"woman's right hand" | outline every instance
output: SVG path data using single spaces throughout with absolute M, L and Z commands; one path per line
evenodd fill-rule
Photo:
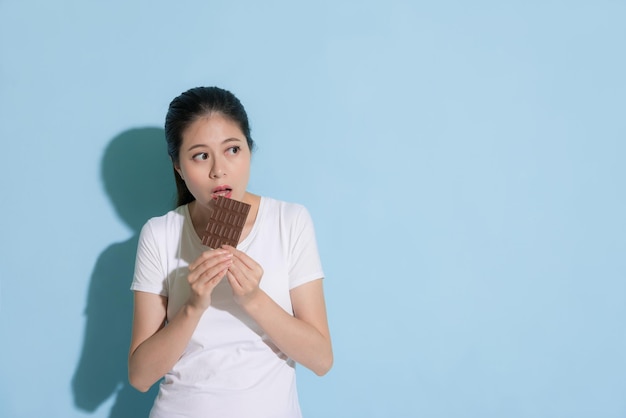
M 196 260 L 189 265 L 189 269 L 188 282 L 191 288 L 191 293 L 188 302 L 188 306 L 204 311 L 210 306 L 212 291 L 225 276 L 228 269 L 232 264 L 232 253 L 222 249 L 204 251 Z

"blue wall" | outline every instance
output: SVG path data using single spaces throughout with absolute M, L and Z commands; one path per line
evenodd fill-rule
M 314 217 L 327 278 L 325 283 L 336 357 L 334 369 L 322 379 L 300 367 L 300 397 L 306 417 L 481 417 L 626 417 L 626 191 L 626 3 L 622 1 L 317 1 L 129 2 L 1 0 L 0 5 L 0 112 L 2 216 L 0 279 L 0 417 L 139 417 L 151 400 L 127 387 L 126 362 L 131 317 L 130 283 L 138 229 L 148 217 L 167 211 L 174 191 L 162 141 L 162 124 L 169 101 L 185 89 L 199 85 L 219 85 L 233 90 L 248 108 L 258 149 L 253 160 L 251 191 L 305 204 Z

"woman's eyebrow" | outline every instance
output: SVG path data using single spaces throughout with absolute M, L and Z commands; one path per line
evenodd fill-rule
M 225 144 L 231 142 L 243 142 L 240 138 L 232 137 L 230 138 L 228 138 L 223 141 L 222 140 L 222 144 Z
M 239 138 L 235 137 L 231 137 L 222 141 L 221 145 L 227 144 L 233 142 L 241 143 L 243 140 Z M 198 148 L 208 148 L 208 145 L 202 143 L 198 143 L 198 144 L 191 145 L 187 150 L 187 151 L 191 151 Z
M 203 148 L 208 147 L 204 144 L 195 144 L 191 146 L 186 150 L 190 151 L 199 148 Z

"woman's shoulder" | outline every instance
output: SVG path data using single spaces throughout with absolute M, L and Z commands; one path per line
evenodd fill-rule
M 303 204 L 272 198 L 273 197 L 261 196 L 261 204 L 267 212 L 273 213 L 278 213 L 282 215 L 286 215 L 297 214 L 304 211 L 305 213 L 307 210 Z
M 145 224 L 143 229 L 148 228 L 156 232 L 164 232 L 172 229 L 178 229 L 183 226 L 187 211 L 187 205 L 182 205 L 162 215 L 150 218 Z
M 294 224 L 307 223 L 311 221 L 311 218 L 308 209 L 302 204 L 263 196 L 261 200 L 261 211 L 265 220 L 272 218 L 283 224 Z

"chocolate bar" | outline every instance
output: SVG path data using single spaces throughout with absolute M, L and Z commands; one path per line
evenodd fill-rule
M 238 243 L 248 214 L 251 206 L 249 204 L 220 196 L 217 199 L 215 207 L 207 225 L 202 241 L 203 244 L 214 249 L 220 248 L 224 244 L 236 247 Z

